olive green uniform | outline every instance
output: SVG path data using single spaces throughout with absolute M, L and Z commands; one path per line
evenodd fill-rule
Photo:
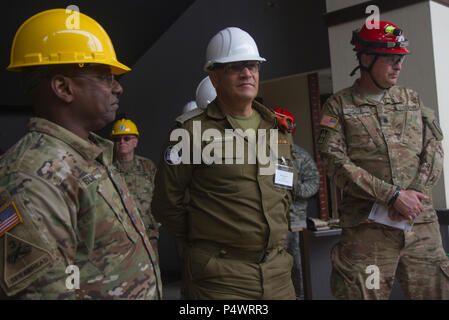
M 232 157 L 227 159 L 224 150 L 220 159 L 222 164 L 213 163 L 183 164 L 174 165 L 167 160 L 167 152 L 163 153 L 159 163 L 155 181 L 155 191 L 152 206 L 154 215 L 185 249 L 183 253 L 185 282 L 185 298 L 192 299 L 295 299 L 295 294 L 291 279 L 292 257 L 283 249 L 288 229 L 288 212 L 292 199 L 291 191 L 274 186 L 274 175 L 260 175 L 262 166 L 258 160 L 256 164 L 249 164 L 247 146 L 248 142 L 245 138 L 245 159 L 236 159 L 239 157 L 235 151 Z M 208 105 L 207 111 L 195 110 L 182 116 L 177 126 L 186 130 L 191 138 L 194 134 L 195 122 L 201 124 L 201 134 L 207 129 L 215 129 L 222 134 L 220 139 L 212 139 L 202 143 L 202 150 L 214 143 L 222 142 L 223 148 L 227 142 L 233 142 L 232 134 L 224 130 L 240 128 L 236 119 L 223 113 L 216 100 Z M 292 166 L 292 146 L 291 135 L 278 131 L 278 152 L 275 159 L 277 163 L 284 159 L 287 165 Z M 259 129 L 277 129 L 276 120 L 271 111 L 255 101 L 253 107 L 261 116 Z M 186 189 L 190 190 L 188 203 L 183 202 Z M 176 144 L 177 142 L 168 142 L 169 146 Z M 192 150 L 189 155 L 192 162 L 193 155 Z
M 122 178 L 112 171 L 113 147 L 111 142 L 91 133 L 87 141 L 69 131 L 45 119 L 33 118 L 29 124 L 30 132 L 0 158 L 0 217 L 20 215 L 22 221 L 0 236 L 0 295 L 25 299 L 159 299 L 162 295 L 160 275 L 155 255 L 133 201 Z M 79 271 L 79 289 L 76 285 L 76 267 Z
M 152 160 L 141 156 L 135 155 L 132 161 L 127 162 L 115 160 L 113 165 L 117 168 L 117 172 L 124 178 L 128 189 L 138 207 L 140 215 L 144 223 L 146 232 L 156 254 L 158 253 L 158 239 L 159 237 L 158 224 L 155 220 L 151 212 L 151 204 L 154 188 L 154 179 L 156 171 L 156 168 Z
M 332 292 L 337 299 L 388 299 L 396 275 L 406 297 L 414 299 L 449 299 L 449 262 L 443 250 L 437 217 L 432 204 L 431 191 L 442 173 L 443 151 L 441 146 L 442 134 L 432 110 L 424 106 L 416 92 L 406 88 L 394 86 L 387 90 L 384 97 L 379 101 L 368 98 L 360 89 L 357 81 L 352 87 L 343 90 L 330 97 L 323 107 L 320 135 L 318 139 L 319 151 L 327 170 L 327 174 L 333 177 L 343 192 L 343 199 L 340 207 L 342 231 L 341 241 L 332 250 L 333 269 L 331 279 Z M 402 190 L 416 190 L 430 197 L 428 201 L 423 201 L 424 210 L 415 221 L 413 228 L 410 232 L 375 223 L 367 219 L 374 203 L 387 207 L 390 200 L 398 187 Z M 380 287 L 366 286 L 373 265 L 378 267 L 380 272 Z

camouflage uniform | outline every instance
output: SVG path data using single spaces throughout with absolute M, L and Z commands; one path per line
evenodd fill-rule
M 135 209 L 135 205 L 122 178 L 112 172 L 113 147 L 111 142 L 91 133 L 88 140 L 84 140 L 67 130 L 45 119 L 33 118 L 29 124 L 30 132 L 0 158 L 0 215 L 13 211 L 14 204 L 23 221 L 15 226 L 0 237 L 0 294 L 25 299 L 157 299 L 162 296 L 160 273 L 155 261 L 156 256 L 145 233 L 144 226 Z M 70 290 L 66 287 L 68 275 L 65 270 L 71 264 L 79 268 L 80 288 Z
M 140 215 L 144 223 L 146 231 L 155 252 L 158 253 L 158 239 L 159 237 L 158 224 L 155 220 L 151 212 L 151 203 L 153 195 L 154 185 L 154 179 L 156 171 L 156 168 L 152 160 L 147 158 L 135 155 L 132 161 L 128 163 L 115 160 L 113 165 L 117 168 L 117 172 L 122 175 L 126 183 L 128 189 L 138 207 Z
M 292 199 L 292 193 L 287 189 L 275 187 L 273 175 L 261 175 L 261 163 L 252 164 L 248 163 L 248 141 L 244 140 L 245 154 L 243 159 L 237 158 L 235 150 L 232 158 L 227 158 L 223 150 L 222 155 L 222 164 L 183 164 L 173 165 L 165 152 L 160 159 L 155 181 L 155 190 L 152 206 L 155 216 L 175 238 L 183 249 L 183 261 L 185 286 L 183 296 L 188 299 L 295 299 L 295 293 L 291 279 L 292 257 L 285 251 L 284 246 L 288 230 L 288 212 Z M 231 134 L 225 133 L 225 129 L 235 129 L 240 127 L 231 116 L 224 114 L 216 100 L 207 106 L 207 111 L 196 109 L 182 115 L 178 122 L 178 127 L 186 130 L 192 138 L 194 121 L 199 121 L 201 125 L 200 138 L 206 129 L 217 129 L 220 133 L 222 138 L 202 142 L 201 150 L 212 143 L 222 142 L 222 148 L 228 142 L 236 141 Z M 278 153 L 276 161 L 281 161 L 283 156 L 288 166 L 292 164 L 292 146 L 291 135 L 278 131 Z M 277 129 L 275 117 L 270 110 L 255 101 L 253 106 L 262 116 L 259 129 Z M 188 202 L 186 204 L 185 192 L 189 190 Z M 226 159 L 232 160 L 232 164 L 226 164 Z M 175 142 L 169 142 L 169 149 Z M 189 155 L 192 162 L 192 148 Z M 237 160 L 243 160 L 241 165 Z
M 319 150 L 329 176 L 334 177 L 338 186 L 344 192 L 340 209 L 342 230 L 341 242 L 334 247 L 331 254 L 333 266 L 331 281 L 332 292 L 337 299 L 388 299 L 395 275 L 397 276 L 406 297 L 413 299 L 449 299 L 449 263 L 442 247 L 437 216 L 432 204 L 431 191 L 442 173 L 443 151 L 441 146 L 442 134 L 432 110 L 424 106 L 416 91 L 397 86 L 391 87 L 379 103 L 362 94 L 357 82 L 351 87 L 343 90 L 330 97 L 323 107 L 320 134 L 318 140 Z M 422 201 L 425 209 L 415 221 L 412 231 L 408 232 L 372 222 L 367 219 L 373 204 L 377 203 L 386 207 L 397 187 L 403 190 L 416 190 L 429 196 L 429 201 Z M 366 282 L 370 275 L 366 268 L 371 265 L 378 266 L 380 273 L 380 289 L 367 289 Z
M 311 197 L 317 193 L 319 186 L 319 174 L 315 163 L 311 156 L 303 149 L 295 144 L 293 144 L 293 155 L 294 159 L 293 164 L 298 172 L 298 176 L 296 196 L 295 200 L 290 207 L 290 229 L 287 240 L 287 250 L 293 257 L 292 280 L 295 288 L 297 299 L 302 300 L 304 299 L 304 293 L 302 273 L 301 263 L 300 240 L 300 235 L 298 229 L 306 228 L 307 206 L 307 199 Z

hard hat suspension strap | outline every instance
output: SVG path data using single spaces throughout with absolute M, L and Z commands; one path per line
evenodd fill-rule
M 382 90 L 388 90 L 391 86 L 386 88 L 381 86 L 376 80 L 373 75 L 372 73 L 372 69 L 377 60 L 378 60 L 379 56 L 378 54 L 371 54 L 375 56 L 375 57 L 369 66 L 370 67 L 366 67 L 361 64 L 361 60 L 360 57 L 363 52 L 360 52 L 359 59 L 359 65 L 351 72 L 350 76 L 352 76 L 355 74 L 356 70 L 360 69 L 366 71 L 370 76 L 373 82 L 376 86 L 377 87 Z

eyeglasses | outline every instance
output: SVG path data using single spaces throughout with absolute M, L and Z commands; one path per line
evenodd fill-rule
M 90 78 L 95 77 L 101 80 L 106 83 L 109 87 L 112 87 L 114 82 L 115 78 L 113 74 L 89 74 L 85 73 L 87 74 L 68 75 L 65 76 L 69 77 L 73 77 Z
M 380 59 L 385 63 L 391 66 L 393 66 L 397 64 L 402 64 L 405 58 L 405 55 L 387 55 L 383 56 L 380 56 Z
M 259 71 L 260 69 L 260 62 L 256 61 L 244 61 L 240 62 L 236 62 L 224 64 L 215 64 L 213 69 L 215 69 L 224 68 L 225 73 L 234 74 L 241 73 L 246 68 L 253 74 Z
M 126 142 L 128 142 L 136 137 L 132 136 L 114 136 L 110 139 L 115 142 L 119 142 L 123 139 Z

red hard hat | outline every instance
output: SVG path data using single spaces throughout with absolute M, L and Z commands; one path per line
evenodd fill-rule
M 361 52 L 369 52 L 381 54 L 406 54 L 411 53 L 406 48 L 408 42 L 404 37 L 402 30 L 392 23 L 385 21 L 379 21 L 379 28 L 368 29 L 365 23 L 361 29 L 354 30 L 351 44 L 355 45 L 354 51 Z
M 295 130 L 296 125 L 295 123 L 295 119 L 293 114 L 287 110 L 276 107 L 277 108 L 272 108 L 275 113 L 275 114 L 278 119 L 278 123 L 280 128 L 292 133 L 292 135 Z

